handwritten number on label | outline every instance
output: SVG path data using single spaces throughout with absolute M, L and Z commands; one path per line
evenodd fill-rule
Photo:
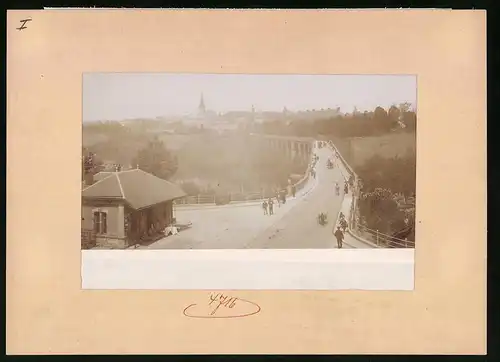
M 28 22 L 33 20 L 30 18 L 26 19 L 20 20 L 21 26 L 17 28 L 16 29 L 20 31 L 27 28 L 26 25 L 27 21 Z
M 236 304 L 236 302 L 237 298 L 232 298 L 232 300 L 229 306 L 229 308 L 233 308 Z
M 211 300 L 209 304 L 210 306 L 215 300 L 216 302 L 217 298 L 220 294 L 216 294 L 215 297 L 212 293 L 210 296 L 210 300 Z
M 239 318 L 254 315 L 259 313 L 261 309 L 259 305 L 250 301 L 227 295 L 220 293 L 210 293 L 207 303 L 211 308 L 207 311 L 202 312 L 198 307 L 198 304 L 195 303 L 188 306 L 183 310 L 183 314 L 187 317 L 196 318 Z M 240 306 L 242 305 L 250 306 L 253 310 L 249 312 L 239 312 L 232 309 L 236 306 Z M 221 307 L 233 310 L 227 315 L 222 315 L 224 316 L 217 315 L 217 312 Z
M 209 305 L 212 305 L 213 302 L 218 302 L 218 303 L 214 309 L 212 310 L 211 315 L 214 315 L 221 306 L 232 308 L 236 305 L 236 302 L 237 298 L 226 296 L 222 294 L 219 293 L 214 296 L 212 293 L 210 296 L 210 300 Z

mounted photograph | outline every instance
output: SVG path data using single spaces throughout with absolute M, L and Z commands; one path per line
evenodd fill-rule
M 83 78 L 83 105 L 81 175 L 81 249 L 141 250 L 274 249 L 415 249 L 417 81 L 414 75 L 305 75 L 130 73 L 84 73 Z

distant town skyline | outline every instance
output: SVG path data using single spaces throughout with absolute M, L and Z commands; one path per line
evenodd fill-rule
M 264 75 L 242 74 L 181 74 L 159 73 L 86 73 L 83 77 L 83 121 L 116 120 L 188 115 L 197 112 L 202 93 L 206 110 L 224 113 L 230 111 L 251 111 L 253 105 L 256 111 L 269 111 L 280 112 L 285 108 L 293 112 L 317 109 L 340 108 L 342 112 L 352 112 L 355 107 L 360 111 L 372 110 L 379 106 L 387 108 L 394 104 L 409 102 L 416 109 L 417 87 L 416 76 L 408 75 Z

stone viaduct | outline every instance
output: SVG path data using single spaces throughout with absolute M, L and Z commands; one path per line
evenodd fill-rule
M 310 160 L 313 147 L 315 141 L 313 138 L 297 137 L 283 136 L 259 134 L 252 133 L 250 136 L 252 143 L 262 149 L 265 148 L 284 153 L 289 159 L 307 163 Z

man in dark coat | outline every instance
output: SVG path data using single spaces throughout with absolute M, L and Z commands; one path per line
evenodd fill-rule
M 339 225 L 337 228 L 337 229 L 334 234 L 337 240 L 338 248 L 342 248 L 342 245 L 344 237 L 344 233 L 341 230 Z

